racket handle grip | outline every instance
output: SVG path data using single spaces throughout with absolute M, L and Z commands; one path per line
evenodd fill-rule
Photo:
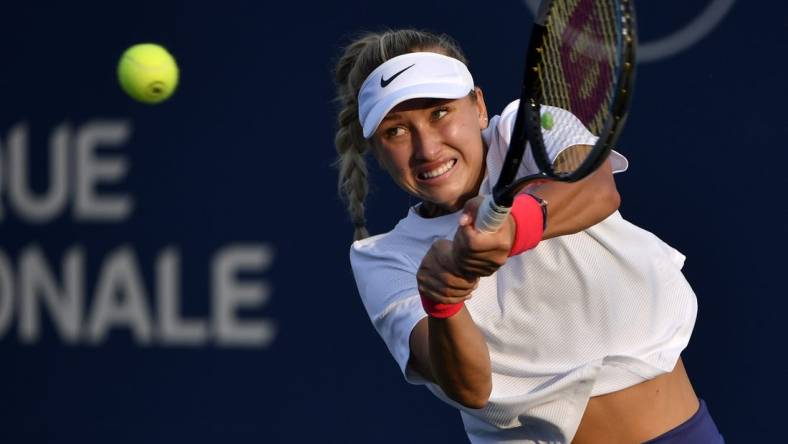
M 496 232 L 504 223 L 511 210 L 511 207 L 499 206 L 495 202 L 491 193 L 490 195 L 486 195 L 478 210 L 475 222 L 476 229 L 483 232 Z

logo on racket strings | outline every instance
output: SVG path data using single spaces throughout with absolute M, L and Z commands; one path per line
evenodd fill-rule
M 654 62 L 669 58 L 690 48 L 707 36 L 717 27 L 732 8 L 736 0 L 712 0 L 705 9 L 686 25 L 660 38 L 645 42 L 641 41 L 638 46 L 638 62 Z M 535 16 L 541 0 L 523 0 L 532 15 Z
M 576 6 L 565 29 L 561 30 L 561 47 L 559 48 L 561 72 L 567 90 L 566 95 L 569 100 L 569 109 L 595 133 L 599 131 L 604 119 L 599 113 L 604 102 L 609 99 L 613 76 L 612 69 L 615 50 L 612 42 L 613 36 L 605 36 L 600 17 L 595 6 L 595 0 L 581 0 Z

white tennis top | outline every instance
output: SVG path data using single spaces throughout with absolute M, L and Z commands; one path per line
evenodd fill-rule
M 426 220 L 413 207 L 392 231 L 355 242 L 349 254 L 360 295 L 372 322 L 410 383 L 425 384 L 437 397 L 460 409 L 467 434 L 472 443 L 494 443 L 571 442 L 590 396 L 617 391 L 672 370 L 691 336 L 697 309 L 695 295 L 680 271 L 685 257 L 652 234 L 624 220 L 618 212 L 585 231 L 542 241 L 536 248 L 509 259 L 494 275 L 483 278 L 466 306 L 487 341 L 492 365 L 492 393 L 485 409 L 467 409 L 449 399 L 437 385 L 427 382 L 408 367 L 410 330 L 425 316 L 417 289 L 416 272 L 431 244 L 438 239 L 452 239 L 458 226 L 459 212 Z M 482 135 L 488 146 L 487 175 L 480 192 L 488 194 L 499 173 L 508 144 L 516 111 L 516 101 L 494 118 Z M 575 144 L 591 144 L 596 140 L 571 113 L 557 108 L 542 107 L 553 114 L 555 125 L 544 137 L 552 158 L 565 148 Z M 626 170 L 627 160 L 618 153 L 611 154 L 615 172 Z M 526 157 L 520 173 L 534 172 L 533 159 Z

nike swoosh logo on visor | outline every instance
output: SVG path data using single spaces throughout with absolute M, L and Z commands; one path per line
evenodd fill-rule
M 393 75 L 388 79 L 384 79 L 383 75 L 381 75 L 380 84 L 381 87 L 384 88 L 390 84 L 393 80 L 405 71 L 409 69 L 414 66 L 416 65 L 414 64 L 411 65 L 401 70 Z

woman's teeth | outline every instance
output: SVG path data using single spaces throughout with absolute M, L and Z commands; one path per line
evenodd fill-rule
M 433 170 L 426 172 L 422 173 L 419 175 L 421 179 L 429 179 L 437 177 L 442 175 L 452 169 L 457 159 L 452 159 L 443 164 L 437 168 Z

